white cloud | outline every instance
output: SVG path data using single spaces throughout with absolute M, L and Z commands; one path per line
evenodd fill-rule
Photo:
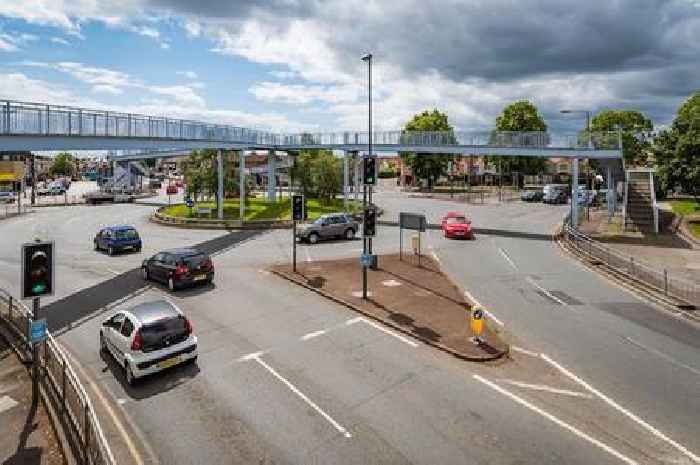
M 100 85 L 96 85 L 92 87 L 92 91 L 96 93 L 101 93 L 115 95 L 119 95 L 123 94 L 123 90 L 117 87 L 111 85 L 101 84 Z
M 197 73 L 193 71 L 187 70 L 189 71 L 177 71 L 176 74 L 184 77 L 188 79 L 197 79 L 198 77 Z
M 298 76 L 296 72 L 290 71 L 270 71 L 269 74 L 274 77 L 280 79 L 284 80 L 289 79 L 293 79 L 297 77 Z
M 53 44 L 54 43 L 62 45 L 70 45 L 69 41 L 60 37 L 51 37 L 50 40 Z
M 166 50 L 170 49 L 170 44 L 168 42 L 164 41 L 160 42 L 160 48 Z
M 39 37 L 33 34 L 12 32 L 8 32 L 6 33 L 0 33 L 0 51 L 12 52 L 19 51 L 21 46 L 29 42 L 37 41 Z
M 137 33 L 137 34 L 154 39 L 159 39 L 160 37 L 160 32 L 157 30 L 151 27 L 136 27 L 132 29 Z
M 249 90 L 254 96 L 260 100 L 270 102 L 293 104 L 307 104 L 318 101 L 329 103 L 339 103 L 356 101 L 361 93 L 360 87 L 347 85 L 341 86 L 330 86 L 291 84 L 284 84 L 276 82 L 262 82 L 252 86 Z
M 19 49 L 18 48 L 12 41 L 0 34 L 0 51 L 11 52 L 17 51 Z
M 149 91 L 153 93 L 170 97 L 179 104 L 185 106 L 191 106 L 201 108 L 206 106 L 204 99 L 195 92 L 191 87 L 183 85 L 176 85 L 172 86 L 145 86 Z

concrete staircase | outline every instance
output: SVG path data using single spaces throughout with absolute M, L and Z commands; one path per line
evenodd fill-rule
M 624 219 L 624 228 L 629 231 L 652 232 L 658 232 L 658 220 L 653 182 L 653 172 L 649 170 L 626 170 L 625 198 Z

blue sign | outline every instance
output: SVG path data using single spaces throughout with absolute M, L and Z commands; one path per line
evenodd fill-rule
M 364 267 L 368 267 L 371 265 L 371 261 L 372 257 L 370 254 L 362 254 L 361 257 L 360 261 L 362 266 Z
M 194 204 L 194 201 L 190 198 L 189 197 L 185 200 L 186 202 L 186 206 L 189 208 L 193 208 Z
M 48 334 L 47 325 L 46 319 L 40 319 L 35 321 L 31 321 L 30 332 L 30 337 L 31 343 L 38 343 L 43 341 L 48 338 Z

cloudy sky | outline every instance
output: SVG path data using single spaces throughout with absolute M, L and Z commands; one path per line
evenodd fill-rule
M 198 119 L 283 131 L 361 129 L 366 127 L 366 66 L 359 58 L 368 50 L 374 54 L 373 74 L 376 127 L 399 129 L 414 112 L 436 107 L 447 112 L 453 125 L 463 130 L 488 128 L 504 105 L 522 97 L 536 103 L 552 129 L 574 129 L 583 124 L 580 116 L 559 114 L 560 109 L 636 108 L 645 112 L 658 125 L 669 124 L 678 105 L 700 87 L 700 0 L 338 0 L 0 0 L 0 98 L 74 105 Z

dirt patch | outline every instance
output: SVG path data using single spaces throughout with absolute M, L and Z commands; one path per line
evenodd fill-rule
M 459 289 L 441 272 L 437 263 L 429 257 L 422 257 L 420 267 L 414 256 L 400 260 L 398 255 L 383 255 L 378 257 L 379 269 L 368 271 L 368 299 L 362 299 L 362 269 L 357 258 L 298 264 L 296 274 L 290 265 L 276 265 L 270 271 L 321 294 L 411 336 L 466 360 L 483 361 L 498 358 L 506 353 L 508 348 L 494 328 L 487 324 L 482 336 L 485 342 L 478 345 L 473 342 L 469 322 L 471 303 L 466 301 Z

